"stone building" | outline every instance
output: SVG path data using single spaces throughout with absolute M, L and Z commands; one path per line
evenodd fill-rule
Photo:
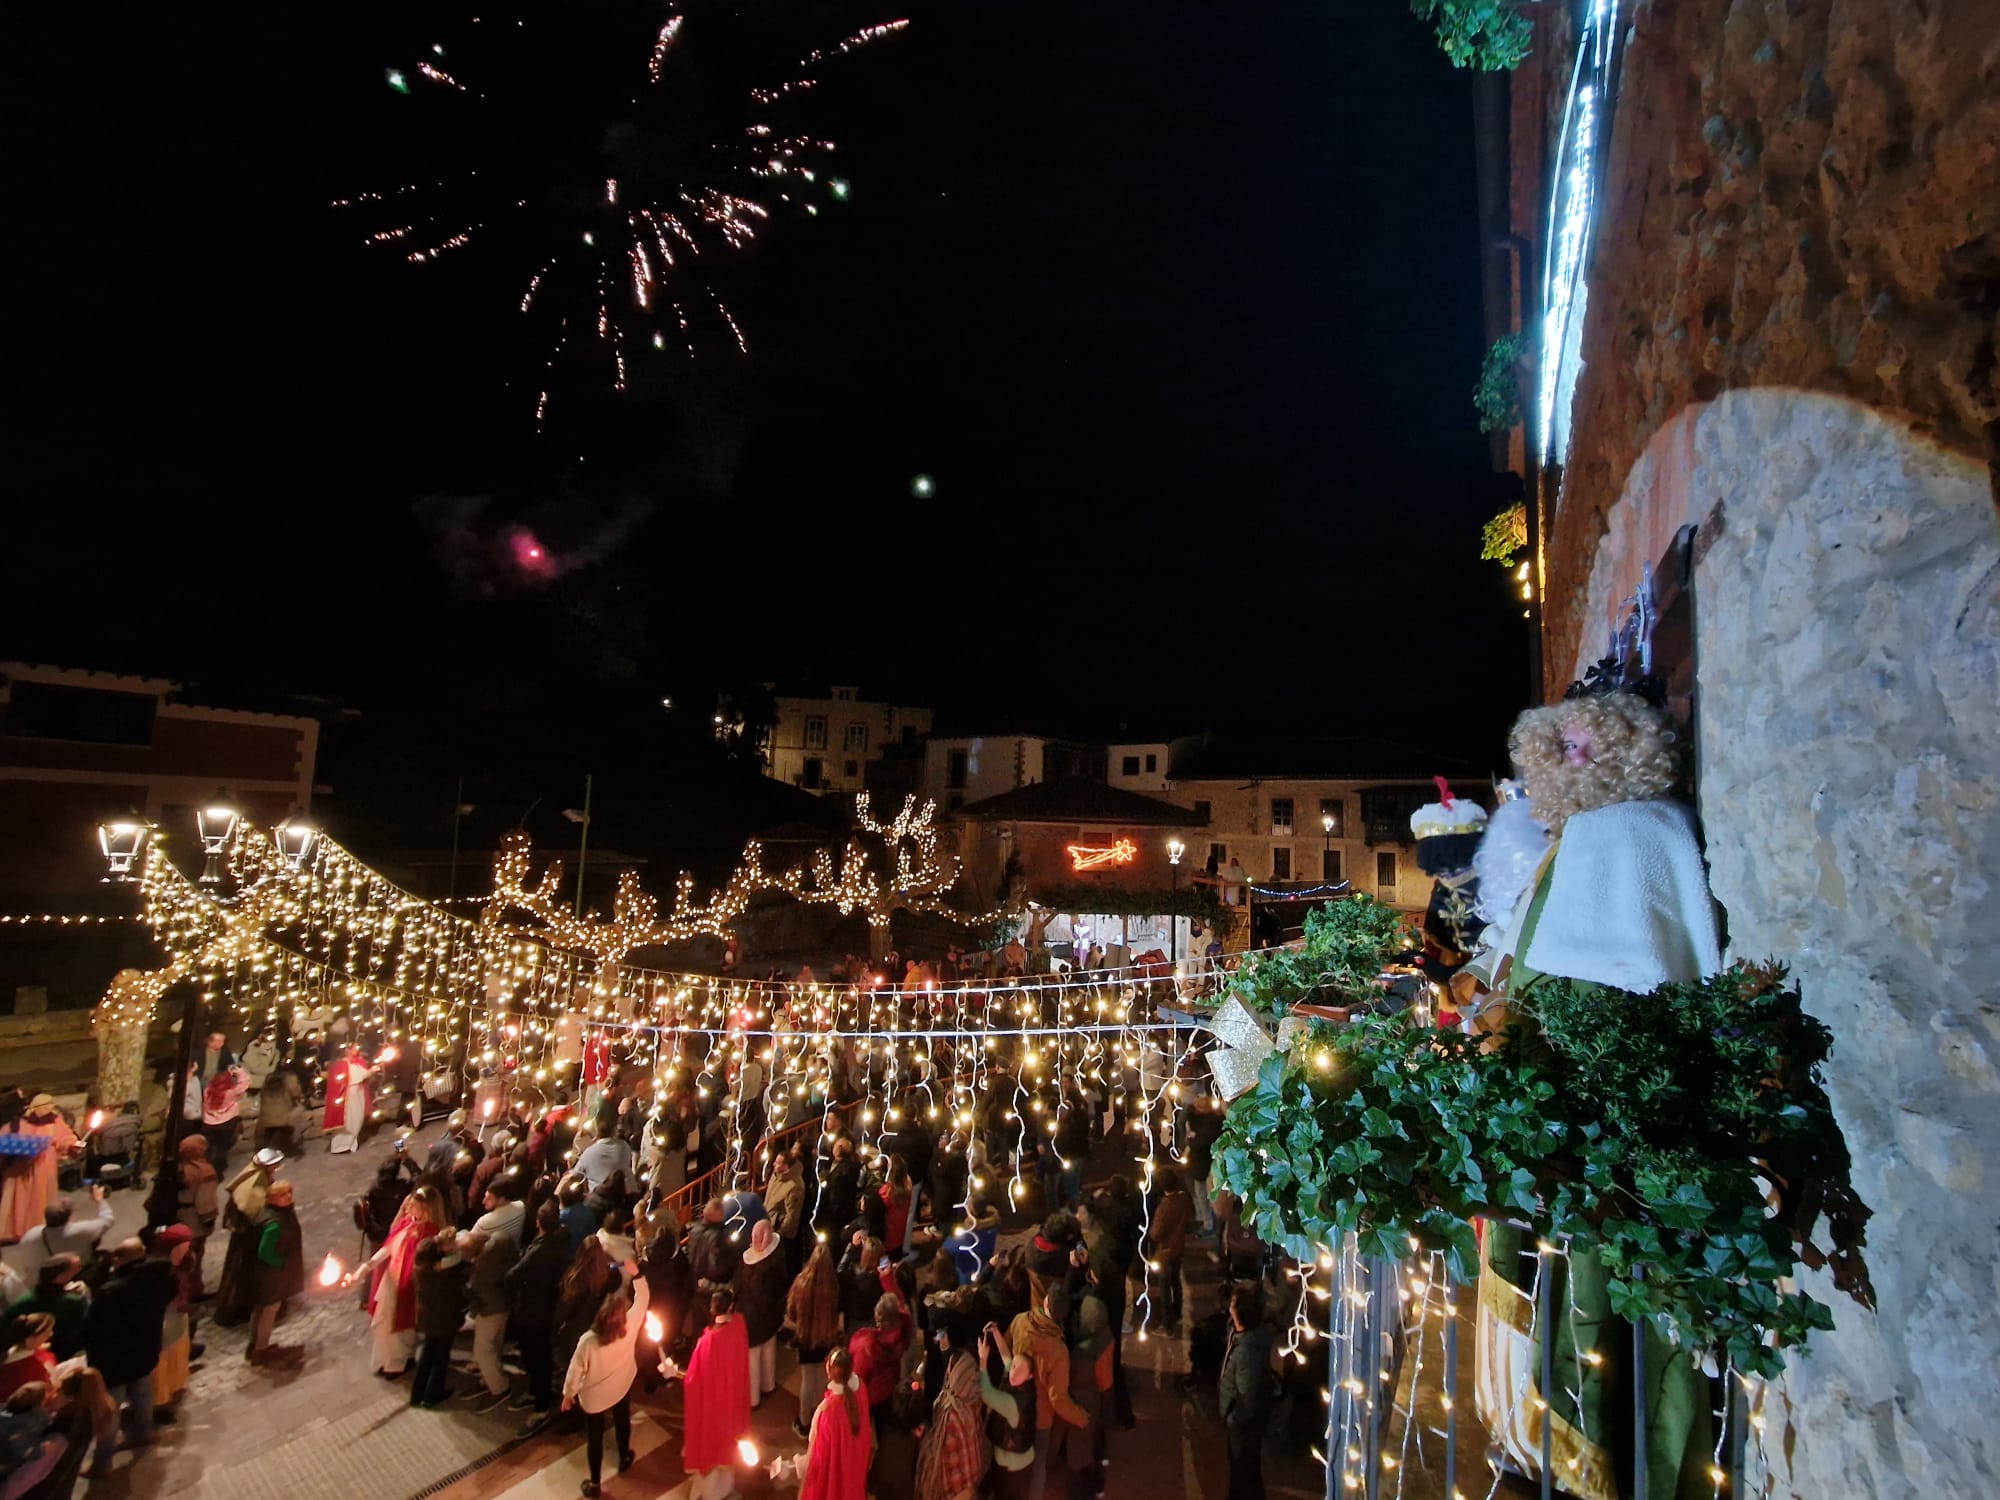
M 1188 810 L 1207 830 L 1188 856 L 1196 870 L 1223 869 L 1236 860 L 1255 882 L 1309 885 L 1346 883 L 1403 911 L 1421 912 L 1429 900 L 1433 880 L 1416 866 L 1409 817 L 1416 808 L 1439 797 L 1432 774 L 1454 775 L 1458 794 L 1486 802 L 1489 790 L 1488 770 L 1469 762 L 1438 763 L 1434 755 L 1364 736 L 1234 742 L 1180 741 L 1164 798 Z
M 2000 428 L 2000 6 L 1897 0 L 1796 4 L 1658 0 L 1617 10 L 1608 70 L 1592 73 L 1589 6 L 1536 11 L 1536 57 L 1512 78 L 1511 108 L 1483 112 L 1482 190 L 1493 322 L 1544 335 L 1574 311 L 1570 340 L 1547 337 L 1523 369 L 1527 424 L 1508 452 L 1531 496 L 1544 687 L 1552 695 L 1596 657 L 1651 584 L 1677 705 L 1692 716 L 1698 809 L 1734 955 L 1785 960 L 1836 1040 L 1827 1080 L 1854 1155 L 1854 1185 L 1875 1210 L 1868 1248 L 1880 1309 L 1870 1314 L 1810 1276 L 1839 1322 L 1785 1376 L 1752 1465 L 1752 1490 L 1803 1499 L 2000 1494 L 2000 1165 L 2000 762 L 2000 526 L 1994 448 Z M 1595 112 L 1597 192 L 1574 298 L 1551 303 L 1577 141 Z M 1575 78 L 1599 81 L 1579 109 Z
M 868 768 L 891 751 L 913 751 L 932 725 L 932 710 L 863 699 L 857 686 L 832 685 L 825 696 L 774 696 L 775 717 L 766 742 L 767 774 L 780 782 L 814 792 L 851 794 L 866 789 Z

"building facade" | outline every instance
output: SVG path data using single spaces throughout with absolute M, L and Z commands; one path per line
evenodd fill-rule
M 1163 795 L 1207 822 L 1204 838 L 1191 857 L 1197 870 L 1222 869 L 1237 861 L 1257 883 L 1350 883 L 1355 891 L 1373 895 L 1402 911 L 1421 911 L 1429 900 L 1431 879 L 1415 866 L 1408 818 L 1412 811 L 1438 794 L 1427 781 L 1384 782 L 1322 777 L 1288 777 L 1251 781 L 1225 776 L 1175 779 Z
M 168 680 L 0 662 L 0 895 L 29 900 L 95 890 L 104 872 L 95 829 L 107 817 L 135 810 L 161 826 L 167 837 L 192 841 L 195 809 L 220 791 L 256 823 L 266 826 L 310 809 L 320 726 L 315 719 L 195 705 L 177 700 L 178 686 Z
M 932 710 L 861 698 L 858 687 L 834 684 L 825 697 L 775 696 L 776 717 L 768 741 L 767 773 L 775 779 L 812 792 L 852 794 L 867 788 L 868 767 L 891 749 L 914 750 L 932 726 Z

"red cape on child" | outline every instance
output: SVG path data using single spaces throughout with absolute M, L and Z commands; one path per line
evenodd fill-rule
M 742 1317 L 733 1314 L 726 1321 L 710 1325 L 703 1333 L 689 1361 L 684 1377 L 684 1465 L 689 1474 L 701 1474 L 718 1467 L 739 1463 L 737 1443 L 752 1432 L 747 1335 Z
M 858 1432 L 850 1427 L 847 1405 L 839 1388 L 829 1386 L 812 1420 L 808 1463 L 802 1478 L 800 1500 L 865 1500 L 872 1445 L 872 1423 L 865 1389 L 850 1393 L 859 1418 Z

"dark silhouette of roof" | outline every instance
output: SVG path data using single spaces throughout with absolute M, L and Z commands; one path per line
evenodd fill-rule
M 1065 823 L 1110 823 L 1148 826 L 1201 827 L 1207 822 L 1187 808 L 1081 777 L 1029 784 L 958 808 L 955 816 L 972 820 Z
M 1352 780 L 1427 780 L 1437 774 L 1465 782 L 1486 782 L 1496 768 L 1465 757 L 1443 753 L 1388 738 L 1369 736 L 1206 738 L 1177 744 L 1168 777 L 1174 780 L 1234 780 L 1239 781 L 1322 778 Z

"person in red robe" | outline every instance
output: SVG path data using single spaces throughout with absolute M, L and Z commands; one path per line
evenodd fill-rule
M 808 1451 L 802 1476 L 799 1500 L 865 1500 L 868 1474 L 874 1446 L 874 1434 L 868 1402 L 857 1386 L 849 1353 L 836 1347 L 825 1359 L 826 1389 L 811 1422 Z
M 323 1129 L 330 1139 L 330 1150 L 335 1153 L 354 1151 L 368 1117 L 372 1102 L 368 1081 L 373 1072 L 358 1046 L 351 1046 L 329 1073 L 322 1123 Z
M 683 1465 L 691 1477 L 690 1500 L 721 1500 L 735 1490 L 733 1467 L 739 1462 L 738 1442 L 752 1432 L 749 1380 L 749 1348 L 744 1321 L 734 1311 L 734 1296 L 726 1287 L 715 1291 L 710 1298 L 710 1322 L 698 1341 L 685 1372 Z

